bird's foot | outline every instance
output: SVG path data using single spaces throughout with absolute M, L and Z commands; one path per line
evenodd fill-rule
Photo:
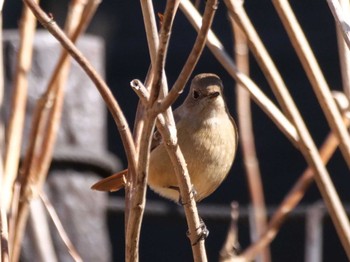
M 180 193 L 179 199 L 179 203 L 183 206 L 187 205 L 187 203 L 188 205 L 190 201 L 196 197 L 197 193 L 197 192 L 192 184 L 189 194 L 189 200 L 186 202 L 182 200 L 181 195 Z
M 201 223 L 200 221 L 200 225 L 196 230 L 198 236 L 196 240 L 192 243 L 190 244 L 193 246 L 197 244 L 198 244 L 198 242 L 207 238 L 209 234 L 209 231 L 206 226 L 202 219 L 200 217 Z M 186 234 L 187 236 L 190 240 L 192 242 L 191 236 L 191 234 L 188 229 Z

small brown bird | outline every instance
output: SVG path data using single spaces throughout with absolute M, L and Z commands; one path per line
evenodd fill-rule
M 234 121 L 229 113 L 223 97 L 223 87 L 221 79 L 216 74 L 206 73 L 196 75 L 192 81 L 190 91 L 183 104 L 174 111 L 174 115 L 177 129 L 178 142 L 184 156 L 195 193 L 195 200 L 199 201 L 213 193 L 223 181 L 231 168 L 235 155 L 237 147 L 238 137 L 237 128 Z M 152 190 L 164 197 L 178 202 L 180 199 L 178 184 L 171 161 L 161 140 L 152 150 L 150 157 L 148 184 Z M 112 191 L 119 190 L 125 184 L 125 176 L 128 170 L 125 170 L 100 181 L 92 186 L 92 189 L 107 191 Z

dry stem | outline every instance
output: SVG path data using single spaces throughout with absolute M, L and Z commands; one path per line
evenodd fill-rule
M 78 252 L 69 238 L 62 224 L 58 215 L 55 210 L 55 209 L 45 193 L 44 192 L 40 192 L 40 197 L 43 202 L 43 203 L 55 226 L 62 240 L 66 246 L 68 251 L 71 255 L 74 260 L 74 261 L 78 262 L 79 261 L 83 261 Z
M 138 152 L 138 164 L 137 169 L 136 184 L 132 186 L 131 202 L 126 233 L 126 261 L 139 261 L 139 242 L 141 226 L 146 200 L 146 195 L 149 159 L 151 136 L 153 132 L 156 115 L 149 113 L 152 106 L 158 97 L 160 91 L 167 50 L 173 22 L 178 6 L 178 1 L 167 0 L 167 3 L 161 30 L 160 41 L 156 58 L 156 63 L 153 69 L 154 80 L 150 92 L 150 97 L 146 105 L 145 112 L 143 116 L 143 127 L 140 139 L 140 148 Z
M 125 117 L 122 112 L 121 108 L 106 84 L 90 63 L 85 57 L 65 35 L 62 31 L 48 15 L 32 0 L 23 0 L 30 8 L 39 21 L 61 44 L 76 61 L 82 68 L 87 74 L 93 82 L 103 98 L 108 108 L 111 113 L 120 133 L 130 167 L 131 171 L 135 171 L 136 163 L 134 158 L 135 150 L 131 133 Z

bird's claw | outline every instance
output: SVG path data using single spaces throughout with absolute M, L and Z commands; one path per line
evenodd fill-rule
M 194 246 L 199 243 L 198 242 L 207 238 L 209 234 L 209 231 L 206 226 L 202 219 L 201 220 L 200 227 L 196 228 L 196 232 L 199 231 L 198 236 L 198 238 L 192 243 L 192 246 Z M 186 234 L 187 236 L 191 240 L 189 229 Z

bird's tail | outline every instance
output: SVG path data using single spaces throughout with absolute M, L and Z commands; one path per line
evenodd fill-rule
M 103 179 L 92 185 L 91 189 L 97 190 L 100 191 L 108 191 L 112 192 L 117 191 L 124 187 L 126 183 L 126 176 L 128 171 L 129 170 L 125 169 L 108 177 Z

